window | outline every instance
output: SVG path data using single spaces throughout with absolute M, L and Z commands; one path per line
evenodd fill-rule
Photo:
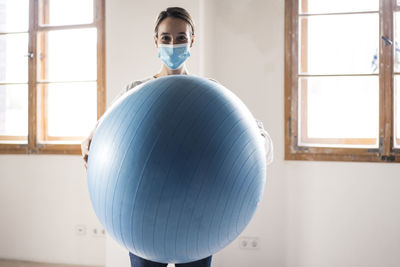
M 80 143 L 88 135 L 105 108 L 105 71 L 104 0 L 0 0 L 0 153 L 43 153 L 80 154 Z
M 291 160 L 382 161 L 400 161 L 400 5 L 400 1 L 388 0 L 286 0 L 285 5 L 285 158 Z

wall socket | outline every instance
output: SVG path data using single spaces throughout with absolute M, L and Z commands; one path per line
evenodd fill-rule
M 88 234 L 92 237 L 105 237 L 106 235 L 105 229 L 101 227 L 92 226 L 90 227 L 86 227 L 88 226 L 83 224 L 79 224 L 75 226 L 75 234 L 78 236 L 85 236 Z
M 75 234 L 79 236 L 85 236 L 87 232 L 87 228 L 86 225 L 79 224 L 75 226 Z
M 258 237 L 252 237 L 244 236 L 239 238 L 239 248 L 242 249 L 254 250 L 259 249 L 260 244 L 259 239 Z
M 91 233 L 92 237 L 105 237 L 106 234 L 105 229 L 104 229 L 100 227 L 91 227 Z

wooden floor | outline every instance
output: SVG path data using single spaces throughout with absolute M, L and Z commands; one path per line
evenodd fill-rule
M 25 261 L 12 260 L 0 259 L 0 267 L 90 267 L 90 266 L 84 265 L 77 265 L 59 264 L 42 263 Z M 105 267 L 103 266 L 91 266 L 92 267 Z

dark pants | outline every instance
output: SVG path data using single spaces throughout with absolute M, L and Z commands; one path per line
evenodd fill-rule
M 137 256 L 129 252 L 130 259 L 131 263 L 131 267 L 167 267 L 168 264 L 164 263 L 159 263 L 147 260 Z M 210 267 L 211 265 L 212 256 L 193 262 L 186 263 L 180 264 L 175 264 L 176 267 Z

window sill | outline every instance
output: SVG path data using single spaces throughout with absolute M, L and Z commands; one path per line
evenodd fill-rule
M 31 148 L 26 144 L 3 144 L 5 143 L 0 144 L 0 154 L 51 154 L 74 155 L 81 155 L 81 148 L 80 144 L 76 143 L 70 144 L 58 142 L 57 144 L 53 143 L 43 143 L 39 144 L 35 147 Z

